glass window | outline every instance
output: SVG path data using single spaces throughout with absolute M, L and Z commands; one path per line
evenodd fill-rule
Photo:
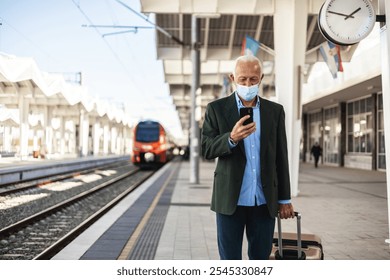
M 366 127 L 369 131 L 370 130 L 373 128 L 373 123 L 372 116 L 373 115 L 369 114 L 367 115 L 366 116 Z
M 351 103 L 348 103 L 348 111 L 347 109 L 348 113 L 347 112 L 348 116 L 352 116 L 353 114 L 353 102 L 349 102 Z
M 378 130 L 383 130 L 384 128 L 383 115 L 383 111 L 378 111 Z
M 366 135 L 362 135 L 360 138 L 360 151 L 361 153 L 365 153 L 366 151 Z
M 372 149 L 371 150 L 372 144 L 371 142 L 372 136 L 371 134 L 373 129 L 372 104 L 372 97 L 359 100 L 348 103 L 348 110 L 350 110 L 353 103 L 353 114 L 348 114 L 351 112 L 348 112 L 347 127 L 348 143 L 347 141 L 348 149 L 347 147 L 348 152 L 361 153 L 371 153 Z M 370 110 L 367 109 L 370 108 Z
M 333 106 L 335 107 L 325 109 L 324 112 L 325 117 L 323 139 L 323 156 L 324 162 L 329 163 L 339 163 L 339 149 L 340 135 L 338 131 L 339 123 L 338 114 L 339 106 Z
M 359 152 L 360 144 L 360 137 L 355 137 L 354 140 L 354 152 L 357 153 Z
M 317 142 L 321 143 L 322 139 L 322 113 L 321 111 L 319 112 L 312 113 L 308 115 L 309 123 L 309 133 L 308 137 L 309 143 L 307 152 L 310 152 L 310 150 L 312 146 L 316 142 Z
M 383 99 L 382 94 L 378 94 L 377 99 L 378 108 L 377 115 L 377 164 L 377 168 L 385 170 L 386 168 L 385 146 L 384 132 L 383 107 Z
M 374 108 L 373 107 L 373 97 L 369 97 L 371 98 L 367 98 L 366 103 L 367 108 L 366 106 L 366 112 L 372 112 Z
M 148 143 L 152 142 L 156 142 L 159 141 L 159 127 L 158 123 L 152 122 L 148 123 L 144 122 L 146 123 L 140 123 L 137 128 L 136 133 L 136 141 Z
M 385 143 L 384 132 L 379 132 L 378 134 L 379 136 L 378 143 L 379 141 L 378 146 L 378 152 L 381 153 L 385 153 Z
M 347 129 L 348 133 L 352 133 L 353 131 L 353 119 L 352 117 L 348 117 L 348 127 Z
M 382 94 L 378 94 L 378 110 L 382 110 L 383 108 L 383 96 Z
M 366 136 L 366 151 L 367 153 L 371 153 L 372 151 L 372 142 L 371 137 L 372 139 L 371 134 L 373 133 L 367 133 Z
M 359 101 L 355 101 L 354 104 L 354 110 L 353 114 L 355 114 L 355 115 L 360 113 L 360 103 Z
M 363 114 L 361 114 L 360 117 L 360 129 L 363 133 L 364 132 L 367 130 L 367 115 Z
M 360 103 L 360 113 L 362 113 L 366 112 L 366 99 L 361 99 L 359 103 Z
M 349 135 L 348 136 L 348 152 L 353 152 L 353 135 L 351 134 Z
M 386 160 L 385 155 L 379 155 L 378 160 L 379 158 L 378 167 L 380 169 L 386 169 Z

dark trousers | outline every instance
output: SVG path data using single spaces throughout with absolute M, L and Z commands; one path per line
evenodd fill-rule
M 314 156 L 315 165 L 316 169 L 318 167 L 319 157 L 320 156 Z
M 275 223 L 275 218 L 270 217 L 267 207 L 264 205 L 251 207 L 238 206 L 234 214 L 232 215 L 225 215 L 217 213 L 217 229 L 218 247 L 221 260 L 242 260 L 242 247 L 244 228 L 246 232 L 248 243 L 248 257 L 252 260 L 268 260 L 271 252 Z

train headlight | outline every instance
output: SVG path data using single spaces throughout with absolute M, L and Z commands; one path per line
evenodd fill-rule
M 142 145 L 142 149 L 146 150 L 150 150 L 154 147 L 151 145 Z
M 145 162 L 153 162 L 155 159 L 155 155 L 153 153 L 147 152 L 149 153 L 145 153 L 144 156 Z

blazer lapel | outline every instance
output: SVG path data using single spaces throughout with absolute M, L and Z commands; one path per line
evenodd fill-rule
M 233 92 L 228 98 L 227 98 L 225 106 L 225 113 L 224 115 L 228 124 L 230 130 L 232 130 L 235 124 L 239 119 L 238 109 L 237 106 L 235 97 Z
M 268 107 L 266 106 L 264 106 L 264 99 L 260 98 L 260 108 L 261 128 L 260 151 L 260 156 L 261 162 L 263 161 L 265 150 L 263 147 L 266 147 L 265 142 L 267 139 L 267 135 L 268 137 L 270 129 L 269 125 L 269 121 L 267 121 L 267 117 L 270 116 L 271 113 Z
M 234 126 L 240 118 L 239 116 L 237 104 L 235 96 L 235 93 L 232 93 L 227 99 L 226 105 L 225 106 L 226 114 L 224 114 L 230 130 L 231 132 Z M 239 141 L 238 145 L 240 149 L 244 156 L 245 156 L 245 154 L 244 141 Z

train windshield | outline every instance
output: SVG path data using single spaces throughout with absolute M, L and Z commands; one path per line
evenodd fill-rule
M 155 142 L 159 141 L 159 124 L 157 123 L 151 122 L 153 123 L 140 123 L 137 128 L 136 133 L 136 141 L 141 142 Z

